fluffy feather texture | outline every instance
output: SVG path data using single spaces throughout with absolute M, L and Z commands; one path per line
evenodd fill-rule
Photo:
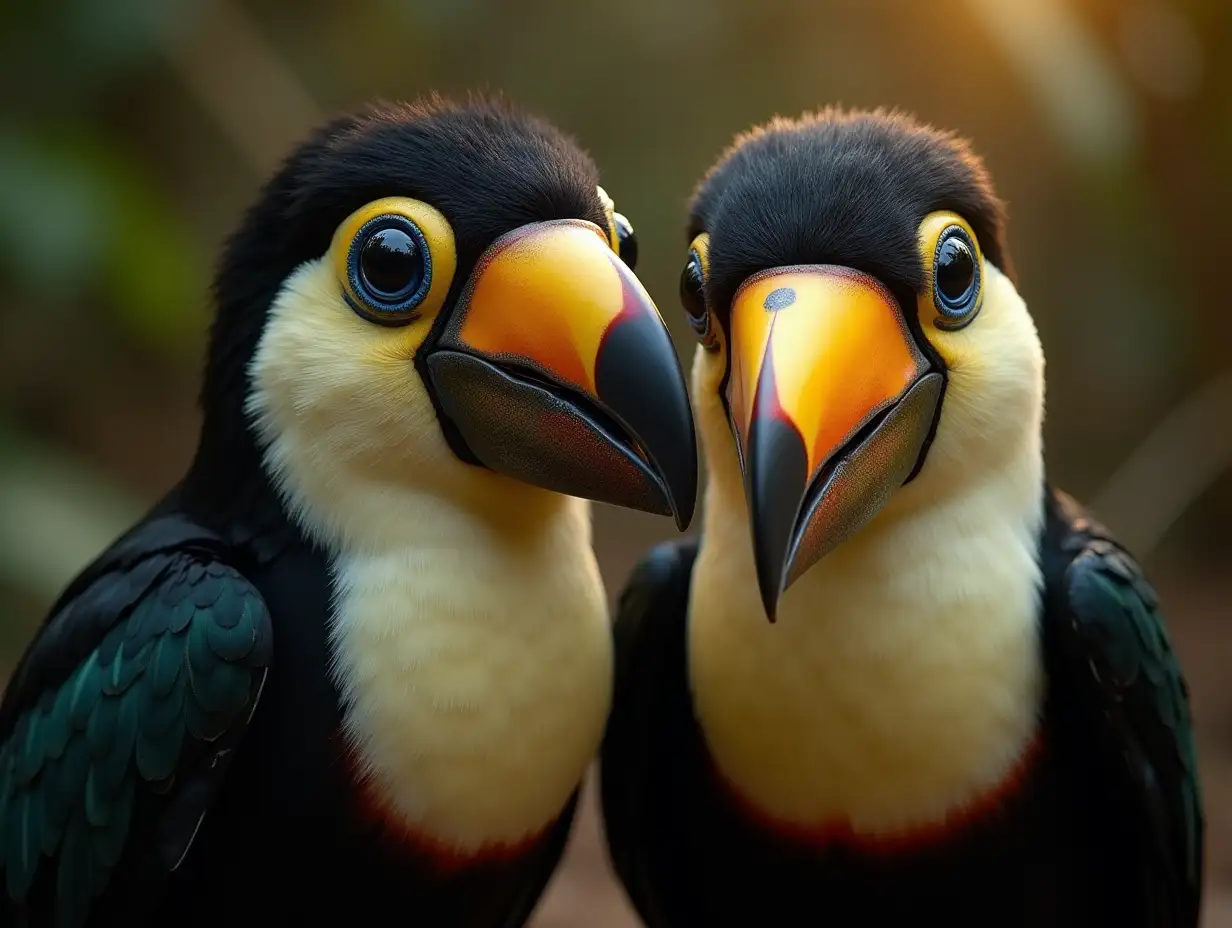
M 711 234 L 707 303 L 724 326 L 731 294 L 746 276 L 764 268 L 800 263 L 836 263 L 873 273 L 894 292 L 916 337 L 942 363 L 948 380 L 937 428 L 921 470 L 859 534 L 816 565 L 783 595 L 776 627 L 763 621 L 754 570 L 744 485 L 721 392 L 728 367 L 725 353 L 698 349 L 694 367 L 695 406 L 709 477 L 702 541 L 692 587 L 690 638 L 691 673 L 699 718 L 720 768 L 760 808 L 793 824 L 816 825 L 837 819 L 875 832 L 926 823 L 998 786 L 1034 736 L 1043 687 L 1035 623 L 1040 577 L 1034 556 L 1042 515 L 1043 354 L 1030 313 L 997 262 L 1004 259 L 1002 210 L 982 167 L 961 141 L 894 114 L 827 111 L 797 120 L 776 120 L 740 138 L 701 184 L 694 201 L 690 231 Z M 926 214 L 953 209 L 970 222 L 986 258 L 985 302 L 975 322 L 959 331 L 944 331 L 916 312 L 917 296 L 930 282 L 917 231 Z
M 188 849 L 259 698 L 272 653 L 270 618 L 257 592 L 221 555 L 219 540 L 177 518 L 163 518 L 139 527 L 91 566 L 56 604 L 5 693 L 0 723 L 7 736 L 0 745 L 0 867 L 9 899 L 0 894 L 0 917 L 41 919 L 65 928 L 84 924 L 98 896 L 119 886 L 132 890 L 135 869 L 147 877 L 175 868 Z
M 303 265 L 276 300 L 253 364 L 250 407 L 268 444 L 267 460 L 296 522 L 334 556 L 337 596 L 331 636 L 336 663 L 332 669 L 346 705 L 345 730 L 378 801 L 405 830 L 463 852 L 516 843 L 537 833 L 559 815 L 598 746 L 610 699 L 612 649 L 605 594 L 592 551 L 588 503 L 527 486 L 456 460 L 436 426 L 430 397 L 409 366 L 428 323 L 392 329 L 368 325 L 347 307 L 327 260 Z
M 955 926 L 1195 926 L 1200 908 L 1203 826 L 1186 690 L 1151 590 L 1133 559 L 1079 507 L 1045 484 L 1040 434 L 1044 402 L 1042 351 L 1032 321 L 1010 280 L 993 265 L 1004 262 L 998 206 L 982 169 L 954 138 L 895 116 L 828 112 L 796 122 L 779 120 L 737 142 L 699 189 L 691 232 L 710 232 L 709 310 L 725 326 L 731 289 L 749 272 L 796 262 L 852 264 L 886 278 L 918 341 L 948 380 L 934 440 L 918 474 L 864 528 L 808 570 L 780 600 L 777 625 L 766 623 L 757 590 L 744 489 L 722 393 L 728 366 L 725 349 L 697 351 L 693 398 L 709 476 L 701 540 L 664 544 L 644 557 L 620 601 L 617 693 L 602 760 L 603 796 L 613 863 L 646 924 L 853 923 L 896 926 L 933 915 Z M 940 331 L 931 308 L 928 252 L 914 233 L 926 215 L 942 208 L 958 211 L 974 228 L 987 259 L 983 309 L 964 330 Z
M 690 636 L 691 675 L 698 717 L 721 769 L 756 806 L 788 823 L 812 826 L 840 819 L 874 832 L 931 822 L 995 787 L 1031 742 L 1043 687 L 1035 618 L 1040 577 L 1034 553 L 1042 518 L 1039 422 L 1043 391 L 1042 356 L 1029 313 L 1007 278 L 990 267 L 985 302 L 978 324 L 944 336 L 952 377 L 933 447 L 921 471 L 861 533 L 817 564 L 783 595 L 777 625 L 766 624 L 757 590 L 744 491 L 731 433 L 717 390 L 722 361 L 699 347 L 694 367 L 694 390 L 709 479 L 701 547 L 692 585 Z
M 736 287 L 751 274 L 763 268 L 794 264 L 829 263 L 852 267 L 877 277 L 900 298 L 922 290 L 926 273 L 916 249 L 917 226 L 926 213 L 946 208 L 961 214 L 972 225 L 987 258 L 1008 274 L 1012 274 L 1003 242 L 1004 212 L 983 166 L 960 138 L 916 124 L 905 115 L 884 111 L 848 113 L 833 107 L 796 119 L 779 118 L 739 136 L 699 184 L 691 209 L 687 238 L 709 231 L 711 275 L 706 286 L 709 303 L 724 320 Z
M 424 199 L 445 213 L 457 239 L 457 288 L 491 240 L 526 221 L 571 218 L 606 223 L 594 165 L 569 139 L 546 124 L 494 100 L 455 104 L 435 99 L 339 117 L 308 138 L 265 186 L 222 256 L 202 396 L 204 425 L 189 474 L 145 518 L 70 584 L 23 660 L 0 705 L 0 924 L 121 924 L 292 923 L 344 905 L 362 921 L 399 906 L 427 925 L 510 925 L 525 922 L 562 852 L 580 779 L 597 743 L 610 695 L 610 636 L 585 504 L 518 485 L 453 457 L 411 359 L 428 326 L 388 329 L 362 322 L 346 305 L 323 260 L 338 222 L 369 200 L 388 194 Z M 515 843 L 555 821 L 541 841 L 508 855 L 468 855 L 486 843 Z M 368 782 L 359 796 L 337 739 L 341 727 Z M 389 842 L 399 824 L 428 847 Z M 247 405 L 254 376 L 258 380 L 255 430 Z M 393 821 L 371 823 L 373 799 Z M 442 856 L 439 842 L 465 853 Z
M 266 502 L 251 476 L 260 471 L 260 456 L 243 411 L 248 391 L 247 364 L 255 352 L 268 309 L 294 269 L 325 254 L 336 226 L 352 211 L 378 197 L 394 195 L 423 199 L 441 211 L 453 227 L 458 249 L 453 289 L 445 302 L 451 304 L 484 248 L 497 236 L 528 221 L 567 218 L 587 219 L 606 229 L 606 212 L 597 192 L 598 172 L 592 160 L 561 131 L 497 99 L 479 97 L 462 104 L 431 96 L 410 104 L 382 104 L 329 121 L 296 150 L 264 187 L 224 251 L 215 285 L 218 311 L 213 324 L 202 390 L 203 430 L 189 486 L 195 495 L 214 503 L 223 499 L 227 515 L 240 514 L 252 519 L 254 495 Z

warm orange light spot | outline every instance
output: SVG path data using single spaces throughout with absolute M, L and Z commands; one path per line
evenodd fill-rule
M 757 401 L 763 413 L 771 412 L 777 399 L 777 411 L 797 427 L 808 449 L 810 474 L 874 415 L 898 398 L 924 369 L 924 362 L 889 294 L 870 276 L 840 267 L 803 267 L 771 272 L 755 278 L 738 293 L 732 309 L 733 383 L 732 408 L 747 437 L 753 414 L 753 397 L 767 362 L 773 366 L 775 396 L 760 396 Z
M 493 358 L 522 361 L 553 375 L 556 380 L 594 395 L 595 389 L 595 362 L 603 335 L 624 307 L 624 287 L 608 245 L 595 228 L 575 223 L 547 223 L 523 227 L 497 246 L 475 273 L 475 280 L 458 336 L 474 352 Z

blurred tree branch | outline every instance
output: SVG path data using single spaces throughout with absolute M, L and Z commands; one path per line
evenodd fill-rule
M 1087 353 L 1097 358 L 1127 338 L 1134 347 L 1117 358 L 1122 369 L 1140 367 L 1133 401 L 1149 416 L 1159 416 L 1170 396 L 1214 377 L 1164 414 L 1140 445 L 1125 458 L 1096 497 L 1095 507 L 1137 554 L 1145 559 L 1189 506 L 1232 468 L 1232 435 L 1214 424 L 1232 421 L 1232 373 L 1223 372 L 1232 325 L 1223 303 L 1202 296 L 1224 292 L 1225 238 L 1205 231 L 1219 228 L 1232 188 L 1215 166 L 1227 139 L 1212 140 L 1199 101 L 1160 91 L 1163 81 L 1149 93 L 1136 94 L 1102 39 L 1121 32 L 1122 55 L 1141 80 L 1144 67 L 1180 66 L 1164 53 L 1203 56 L 1191 19 L 1228 16 L 1226 4 L 1205 5 L 1188 19 L 1174 5 L 1145 0 L 1129 5 L 1114 3 L 1094 11 L 1060 0 L 965 0 L 1030 89 L 1086 177 L 1085 189 L 1094 196 L 1108 238 L 1116 243 L 1122 264 L 1115 271 L 1128 283 L 1121 299 L 1089 307 L 1096 323 Z M 1232 493 L 1221 493 L 1208 521 L 1221 526 L 1232 503 Z M 1133 47 L 1125 48 L 1126 23 L 1135 16 L 1155 30 L 1138 28 Z M 1202 32 L 1218 57 L 1221 33 L 1207 21 Z M 1073 443 L 1091 441 L 1090 422 L 1082 422 Z M 1173 44 L 1164 49 L 1161 25 L 1170 25 Z M 1199 74 L 1203 61 L 1179 62 Z M 1125 255 L 1141 255 L 1142 264 L 1124 262 Z M 1132 429 L 1135 421 L 1127 416 L 1118 428 Z M 1217 81 L 1206 90 L 1219 97 Z
M 316 102 L 241 5 L 230 0 L 210 0 L 196 16 L 164 32 L 163 50 L 169 63 L 256 174 L 263 176 L 279 163 L 293 143 L 322 119 Z
M 1061 0 L 965 0 L 1041 105 L 1042 111 L 1075 158 L 1101 171 L 1119 166 L 1131 156 L 1138 139 L 1138 115 L 1135 102 L 1095 38 L 1071 6 Z

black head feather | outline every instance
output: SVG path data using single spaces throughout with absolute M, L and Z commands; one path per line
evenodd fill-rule
M 710 234 L 707 300 L 724 317 L 739 283 L 758 270 L 784 265 L 826 263 L 846 265 L 876 276 L 898 295 L 921 290 L 925 279 L 916 239 L 918 225 L 929 212 L 949 208 L 970 222 L 987 259 L 1007 274 L 1003 208 L 980 161 L 961 139 L 916 123 L 904 114 L 885 112 L 850 112 L 829 108 L 794 120 L 778 118 L 737 138 L 700 183 L 691 206 L 689 239 L 704 231 Z
M 597 194 L 598 170 L 590 158 L 568 137 L 547 123 L 495 98 L 476 97 L 463 104 L 433 96 L 412 104 L 381 104 L 337 118 L 316 130 L 282 165 L 265 186 L 226 245 L 215 281 L 216 316 L 211 330 L 201 397 L 204 418 L 198 454 L 186 486 L 216 509 L 221 498 L 242 497 L 247 486 L 264 482 L 255 441 L 243 407 L 249 390 L 247 366 L 256 349 L 268 311 L 285 279 L 298 265 L 326 254 L 336 227 L 354 210 L 380 196 L 406 196 L 425 201 L 443 212 L 455 232 L 458 264 L 447 306 L 455 299 L 481 253 L 498 236 L 530 221 L 570 218 L 587 219 L 605 228 L 605 212 Z M 252 503 L 237 498 L 235 505 L 250 510 Z

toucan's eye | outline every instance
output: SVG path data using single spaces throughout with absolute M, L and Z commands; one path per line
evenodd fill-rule
M 456 265 L 456 252 L 452 230 L 442 214 L 426 203 L 405 198 L 390 197 L 372 202 L 353 213 L 337 229 L 331 249 L 348 305 L 363 318 L 382 325 L 400 326 L 436 312 L 448 291 Z
M 704 292 L 704 276 L 701 259 L 695 249 L 690 251 L 680 279 L 680 298 L 690 322 L 699 335 L 704 330 L 707 313 Z
M 717 348 L 717 342 L 708 309 L 704 290 L 708 265 L 708 234 L 702 233 L 692 243 L 681 274 L 679 286 L 680 298 L 690 324 L 703 345 L 709 349 Z
M 926 218 L 920 229 L 921 255 L 931 270 L 929 291 L 921 297 L 922 307 L 932 308 L 931 319 L 936 328 L 954 330 L 964 327 L 976 317 L 982 302 L 982 258 L 974 236 L 967 224 L 955 214 L 948 212 L 937 212 Z
M 403 217 L 389 216 L 374 219 L 358 235 L 352 250 L 356 260 L 354 284 L 378 311 L 403 312 L 412 310 L 431 284 L 431 259 L 422 232 L 412 223 Z
M 618 248 L 618 254 L 622 261 L 627 265 L 630 270 L 635 270 L 638 256 L 638 242 L 632 226 L 627 217 L 618 212 L 613 212 L 613 221 L 617 230 Z
M 943 238 L 937 250 L 935 265 L 935 287 L 939 307 L 964 316 L 977 285 L 977 270 L 972 249 L 966 240 L 965 235 L 959 227 L 953 227 Z

